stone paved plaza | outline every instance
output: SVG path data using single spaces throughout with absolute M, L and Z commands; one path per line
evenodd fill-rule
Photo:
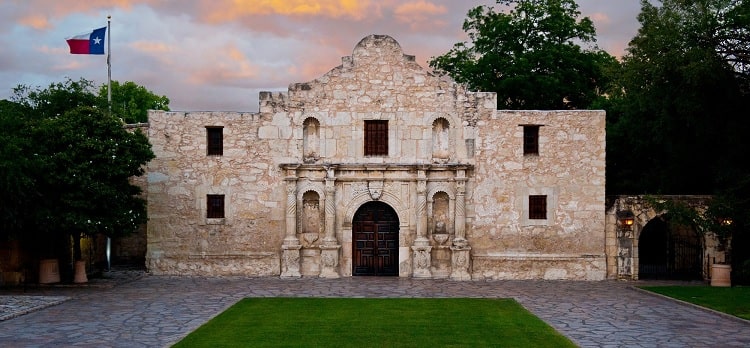
M 0 347 L 167 347 L 179 340 L 214 316 L 244 297 L 465 297 L 514 298 L 525 307 L 582 347 L 750 347 L 750 323 L 635 290 L 633 286 L 649 283 L 612 281 L 591 282 L 547 281 L 479 281 L 459 282 L 444 280 L 425 280 L 389 277 L 358 277 L 335 279 L 306 278 L 296 279 L 226 277 L 221 278 L 153 276 L 149 275 L 111 286 L 98 286 L 95 281 L 84 287 L 52 287 L 28 289 L 25 293 L 4 290 L 0 296 L 20 295 L 67 297 L 67 301 L 0 322 Z

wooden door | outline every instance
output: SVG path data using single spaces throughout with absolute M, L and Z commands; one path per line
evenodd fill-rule
M 358 209 L 354 217 L 352 226 L 353 238 L 353 247 L 352 274 L 364 276 L 398 276 L 398 239 L 399 225 L 397 213 L 387 204 L 380 202 L 368 202 Z

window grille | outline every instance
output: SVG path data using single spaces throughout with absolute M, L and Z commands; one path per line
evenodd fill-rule
M 207 135 L 207 155 L 212 156 L 223 156 L 223 127 L 206 127 Z
M 529 198 L 529 219 L 547 219 L 547 195 L 530 195 Z
M 524 155 L 539 155 L 539 130 L 540 126 L 536 125 L 523 125 L 524 133 L 524 140 L 523 147 Z
M 369 120 L 365 121 L 364 148 L 364 156 L 388 156 L 388 121 L 382 120 Z
M 207 197 L 207 218 L 225 218 L 225 196 L 221 195 L 209 194 Z

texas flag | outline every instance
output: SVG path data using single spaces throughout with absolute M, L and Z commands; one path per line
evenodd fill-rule
M 97 54 L 99 55 L 104 54 L 104 40 L 107 27 L 101 27 L 103 28 L 96 29 L 91 32 L 82 34 L 67 38 L 66 40 L 70 48 L 70 54 Z

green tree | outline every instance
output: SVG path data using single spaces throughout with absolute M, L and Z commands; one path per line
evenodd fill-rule
M 726 55 L 727 44 L 721 33 L 728 22 L 736 22 L 723 17 L 731 13 L 738 14 L 739 5 L 745 6 L 743 2 L 724 0 L 664 0 L 659 7 L 645 0 L 638 18 L 641 26 L 637 36 L 633 38 L 623 59 L 622 73 L 618 78 L 618 88 L 623 92 L 613 96 L 608 111 L 608 191 L 624 193 L 711 193 L 738 180 L 745 172 L 738 149 L 747 148 L 748 119 L 745 115 L 748 104 L 747 90 L 743 86 L 743 75 Z
M 82 78 L 77 81 L 67 78 L 62 82 L 55 82 L 50 84 L 46 89 L 37 88 L 26 85 L 20 85 L 14 88 L 11 100 L 19 104 L 27 109 L 27 116 L 35 118 L 49 118 L 59 116 L 71 109 L 81 106 L 94 106 L 100 103 L 94 93 L 93 95 L 94 86 L 93 82 Z
M 26 108 L 19 104 L 4 100 L 0 102 L 0 156 L 0 193 L 3 197 L 0 201 L 0 239 L 16 239 L 28 226 L 33 224 L 33 212 L 34 202 L 39 195 L 36 189 L 34 174 L 39 172 L 41 165 L 39 158 L 33 149 L 35 143 L 30 135 L 30 127 L 27 127 Z
M 109 236 L 120 236 L 134 231 L 146 221 L 146 202 L 137 195 L 142 191 L 139 187 L 131 184 L 130 178 L 143 175 L 143 166 L 154 157 L 146 136 L 138 130 L 131 132 L 127 131 L 119 119 L 100 109 L 89 107 L 77 107 L 58 117 L 43 119 L 35 128 L 33 137 L 38 143 L 39 150 L 44 156 L 45 173 L 38 178 L 39 190 L 43 195 L 37 210 L 37 218 L 45 232 L 70 234 L 75 242 L 83 235 L 103 234 Z M 75 259 L 80 259 L 80 248 L 76 247 Z
M 750 281 L 750 251 L 750 238 L 746 232 L 750 226 L 750 178 L 746 168 L 744 151 L 750 147 L 750 120 L 746 114 L 750 104 L 750 54 L 750 0 L 662 0 L 657 3 L 642 0 L 638 19 L 642 27 L 630 43 L 622 62 L 622 70 L 615 74 L 616 86 L 607 103 L 607 171 L 607 192 L 612 193 L 698 194 L 714 194 L 716 202 L 720 202 L 720 213 L 731 219 L 732 258 L 735 274 L 745 273 L 746 281 Z
M 3 230 L 6 238 L 12 237 L 35 242 L 46 241 L 49 248 L 38 252 L 58 255 L 71 235 L 75 243 L 75 258 L 80 258 L 79 236 L 101 234 L 114 237 L 132 232 L 147 220 L 145 201 L 139 197 L 140 188 L 131 184 L 130 178 L 144 174 L 143 167 L 153 156 L 147 137 L 139 130 L 130 131 L 125 129 L 121 115 L 103 108 L 107 101 L 94 93 L 93 83 L 83 79 L 76 81 L 68 79 L 63 82 L 50 84 L 46 89 L 17 86 L 11 100 L 0 101 L 0 139 L 6 144 L 0 152 L 0 193 L 6 198 L 0 207 Z M 145 106 L 132 102 L 129 111 L 135 114 L 136 108 L 146 111 Z M 167 100 L 154 96 L 153 100 Z
M 577 4 L 572 0 L 497 0 L 508 12 L 500 12 L 491 7 L 481 6 L 471 9 L 462 27 L 472 41 L 458 43 L 448 52 L 430 60 L 429 65 L 437 72 L 447 73 L 458 82 L 467 84 L 471 89 L 498 92 L 498 108 L 517 109 L 553 109 L 586 108 L 598 97 L 598 92 L 606 87 L 607 81 L 603 69 L 608 65 L 616 64 L 616 59 L 595 46 L 595 29 L 592 21 L 587 17 L 580 18 Z M 584 50 L 579 44 L 588 45 Z
M 147 110 L 158 110 L 169 111 L 169 99 L 165 96 L 160 96 L 155 94 L 144 87 L 130 81 L 121 84 L 116 81 L 112 81 L 112 112 L 122 118 L 125 123 L 143 123 L 148 121 Z M 108 85 L 101 85 L 98 96 L 101 108 L 108 108 L 107 102 L 108 96 Z

